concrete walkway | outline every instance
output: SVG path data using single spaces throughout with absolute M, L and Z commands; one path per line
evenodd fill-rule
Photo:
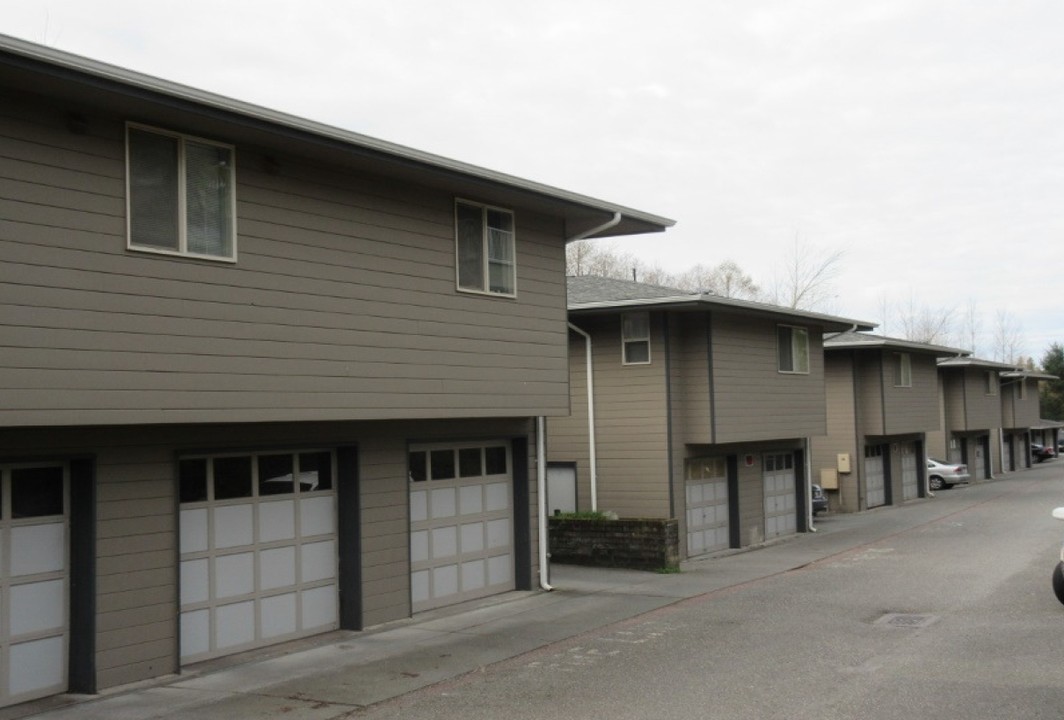
M 842 553 L 850 552 L 897 533 L 936 520 L 1009 490 L 1010 480 L 939 492 L 936 499 L 915 501 L 904 506 L 819 519 L 817 533 L 802 534 L 758 549 L 728 553 L 711 559 L 685 562 L 681 573 L 671 574 L 554 565 L 551 571 L 552 592 L 512 592 L 483 601 L 429 613 L 362 632 L 341 632 L 195 666 L 176 676 L 98 696 L 65 695 L 0 711 L 0 719 L 32 716 L 40 720 L 105 720 L 255 718 L 321 719 L 344 717 L 369 706 L 445 681 L 456 679 L 489 665 L 682 601 L 738 587 Z M 1008 476 L 1020 480 L 1038 481 L 1043 474 L 1035 471 Z

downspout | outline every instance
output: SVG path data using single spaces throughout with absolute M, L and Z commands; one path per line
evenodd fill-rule
M 546 425 L 545 416 L 537 416 L 536 421 L 537 446 L 536 450 L 537 480 L 539 545 L 540 585 L 543 590 L 550 591 L 554 589 L 549 583 L 549 555 L 548 551 L 549 533 L 547 518 L 547 500 L 546 496 L 547 480 Z M 566 243 L 586 238 L 613 227 L 620 223 L 623 215 L 619 212 L 614 212 L 613 217 L 605 223 L 566 239 Z
M 547 518 L 547 500 L 546 496 L 547 476 L 546 443 L 545 439 L 546 427 L 545 417 L 539 416 L 536 420 L 536 446 L 538 513 L 540 587 L 547 592 L 554 589 L 549 583 L 549 573 L 548 554 L 549 532 Z
M 595 433 L 595 411 L 593 377 L 593 356 L 591 335 L 570 322 L 567 327 L 583 337 L 585 342 L 586 370 L 587 400 L 589 451 L 589 464 L 591 511 L 597 511 L 597 457 Z
M 814 516 L 812 502 L 812 464 L 811 441 L 810 437 L 803 438 L 805 467 L 805 486 L 806 502 L 807 524 L 808 532 L 816 533 L 817 529 L 814 524 Z

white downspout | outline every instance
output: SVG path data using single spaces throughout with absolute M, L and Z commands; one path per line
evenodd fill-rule
M 589 447 L 589 464 L 591 511 L 597 511 L 597 463 L 594 391 L 593 380 L 593 363 L 592 340 L 591 335 L 570 322 L 567 327 L 584 337 L 585 343 L 587 400 Z
M 805 486 L 807 518 L 807 526 L 809 532 L 816 533 L 817 529 L 814 525 L 814 517 L 812 502 L 812 487 L 813 483 L 812 472 L 811 438 L 807 437 L 803 439 L 804 448 L 805 472 L 806 479 Z
M 549 583 L 549 555 L 548 551 L 549 533 L 547 514 L 547 465 L 546 442 L 546 418 L 540 415 L 536 420 L 537 448 L 536 447 L 538 511 L 540 583 L 541 588 L 547 591 L 554 590 Z M 620 224 L 623 214 L 615 211 L 612 218 L 607 222 L 566 239 L 565 244 L 592 236 Z M 592 467 L 594 467 L 594 454 L 592 454 Z M 593 490 L 593 504 L 596 503 Z
M 554 589 L 549 583 L 549 573 L 548 554 L 549 532 L 547 517 L 547 471 L 546 448 L 546 418 L 540 415 L 536 420 L 536 452 L 537 474 L 538 515 L 540 586 L 544 591 L 550 591 Z

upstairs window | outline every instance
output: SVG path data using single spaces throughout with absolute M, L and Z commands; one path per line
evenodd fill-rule
M 650 364 L 650 331 L 649 314 L 645 312 L 631 312 L 622 315 L 622 342 L 623 364 L 627 365 L 634 364 Z
M 999 383 L 998 373 L 994 371 L 986 371 L 986 395 L 997 395 Z
M 511 211 L 458 200 L 455 204 L 457 276 L 459 290 L 514 297 L 516 293 L 516 277 L 514 215 Z
M 1026 383 L 1024 378 L 1020 378 L 1017 383 L 1016 391 L 1018 400 L 1026 400 Z
M 912 387 L 911 355 L 909 353 L 894 353 L 894 383 L 895 387 Z
M 778 366 L 781 373 L 807 374 L 809 370 L 809 341 L 807 329 L 798 327 L 780 325 L 778 329 Z
M 128 248 L 137 250 L 229 260 L 235 259 L 235 191 L 234 149 L 229 146 L 179 134 L 131 125 L 127 128 L 127 198 Z

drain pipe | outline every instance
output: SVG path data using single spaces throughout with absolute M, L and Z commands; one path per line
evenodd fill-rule
M 805 483 L 807 522 L 808 532 L 816 533 L 817 529 L 814 524 L 814 516 L 812 504 L 812 486 L 813 482 L 812 473 L 811 438 L 807 437 L 803 439 L 806 482 Z
M 549 583 L 549 573 L 548 554 L 549 532 L 547 518 L 547 500 L 546 496 L 547 482 L 547 467 L 545 435 L 546 431 L 546 418 L 540 415 L 536 420 L 536 448 L 538 512 L 540 587 L 547 592 L 554 589 Z
M 549 535 L 547 516 L 547 464 L 546 441 L 546 418 L 540 415 L 536 420 L 537 448 L 536 447 L 539 545 L 540 585 L 546 592 L 554 589 L 549 583 L 549 555 L 548 551 Z M 612 218 L 604 223 L 566 239 L 566 244 L 592 236 L 619 224 L 623 214 L 615 211 Z M 592 454 L 592 463 L 594 463 L 594 454 Z M 593 490 L 593 504 L 595 503 Z
M 597 511 L 597 455 L 595 433 L 595 408 L 594 399 L 592 339 L 590 334 L 570 322 L 567 327 L 583 337 L 585 342 L 587 399 L 589 450 L 589 465 L 591 512 Z

